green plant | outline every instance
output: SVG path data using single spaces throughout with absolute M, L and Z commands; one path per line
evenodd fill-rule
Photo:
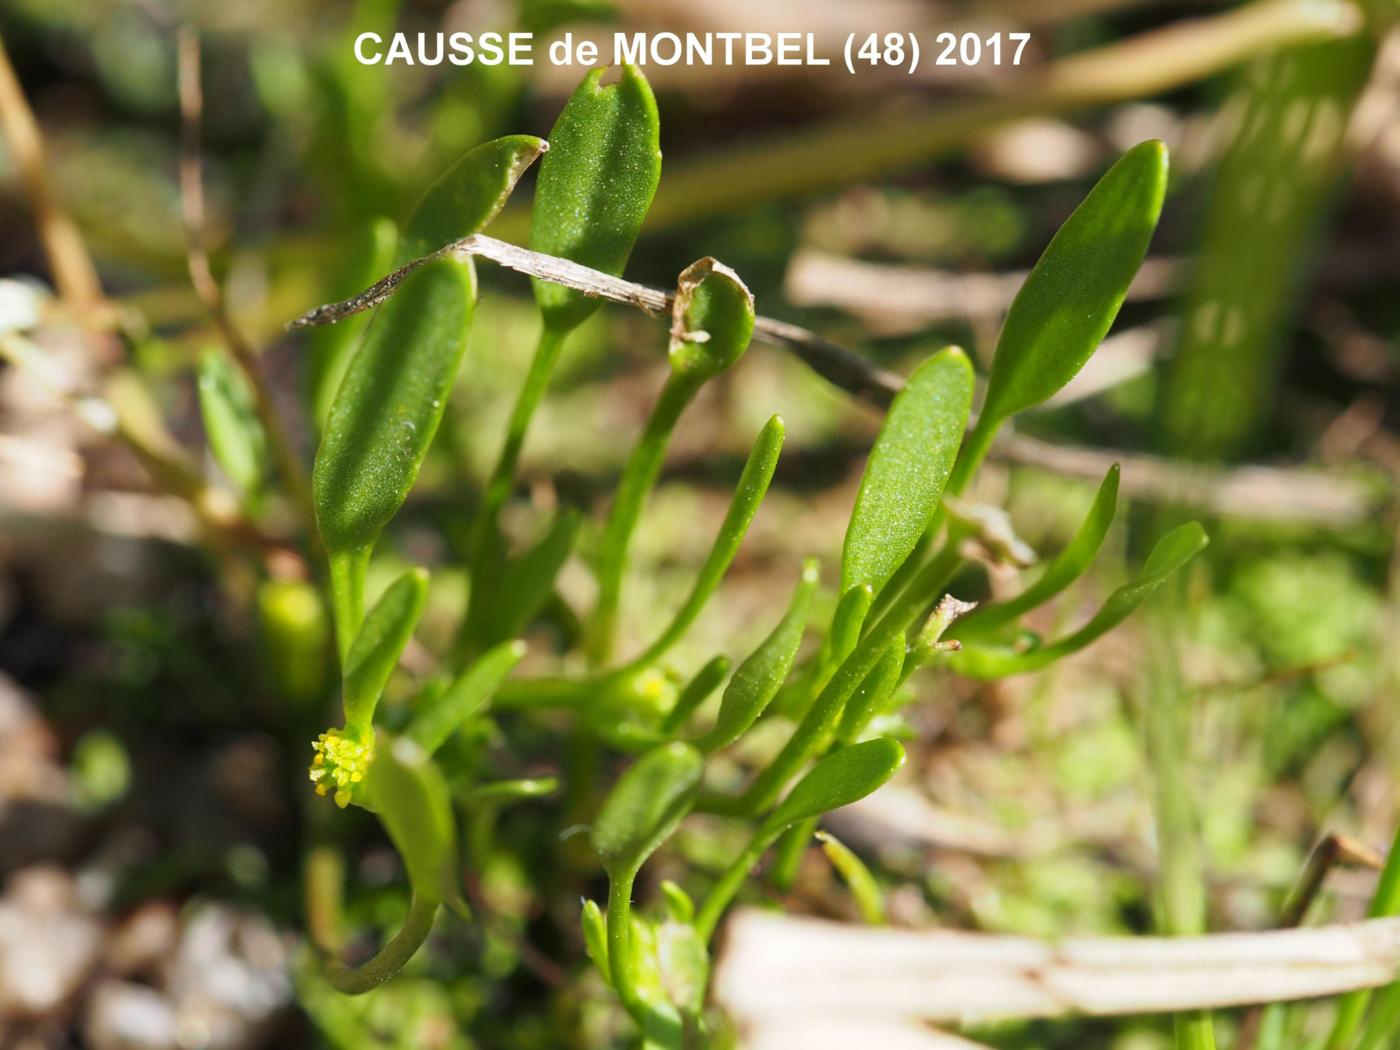
M 471 596 L 447 661 L 392 725 L 375 723 L 379 700 L 424 611 L 430 580 L 422 568 L 403 573 L 365 614 L 365 576 L 379 535 L 408 496 L 445 408 L 476 302 L 474 269 L 450 244 L 487 224 L 544 143 L 520 135 L 478 147 L 442 178 L 404 225 L 395 259 L 401 271 L 350 360 L 328 416 L 314 471 L 316 514 L 329 565 L 330 598 L 341 662 L 344 725 L 319 737 L 311 776 L 319 792 L 376 813 L 404 860 L 414 897 L 406 925 L 375 958 L 355 969 L 329 958 L 325 973 L 343 991 L 362 991 L 392 976 L 426 937 L 441 904 L 463 914 L 453 796 L 471 805 L 547 791 L 553 783 L 483 782 L 453 754 L 452 740 L 495 710 L 529 718 L 563 712 L 577 741 L 635 756 L 600 805 L 588 802 L 591 784 L 575 783 L 609 887 L 606 912 L 591 899 L 582 908 L 586 951 L 651 1047 L 705 1046 L 714 1029 L 705 1009 L 710 937 L 766 851 L 782 838 L 779 869 L 805 847 L 821 816 L 878 790 L 904 763 L 904 748 L 883 730 L 907 699 L 900 686 L 922 668 L 989 679 L 1037 670 L 1088 644 L 1119 623 L 1206 543 L 1199 526 L 1182 526 L 1150 553 L 1139 578 L 1117 590 L 1082 628 L 1045 644 L 1021 626 L 1021 618 L 1075 582 L 1089 567 L 1115 514 L 1118 473 L 1111 470 L 1075 540 L 1019 595 L 975 610 L 946 596 L 947 584 L 967 563 L 963 541 L 976 536 L 978 516 L 944 502 L 947 493 L 964 499 L 997 433 L 1015 414 L 1051 396 L 1078 372 L 1110 327 L 1159 216 L 1166 174 L 1166 151 L 1156 142 L 1133 148 L 1110 170 L 1049 245 L 1011 310 L 1000 340 L 981 414 L 965 442 L 974 389 L 972 364 L 956 346 L 937 351 L 908 377 L 875 439 L 845 535 L 835 607 L 811 653 L 802 653 L 821 573 L 815 560 L 804 563 L 787 610 L 762 642 L 730 671 L 730 654 L 718 654 L 686 676 L 667 659 L 719 587 L 768 489 L 784 442 L 777 416 L 758 435 L 692 593 L 630 660 L 613 658 L 629 545 L 664 462 L 669 435 L 700 387 L 739 363 L 755 330 L 754 300 L 738 275 L 708 258 L 679 275 L 668 338 L 669 373 L 626 467 L 591 557 L 600 590 L 582 637 L 588 670 L 506 681 L 525 649 L 514 637 L 541 614 L 580 532 L 578 514 L 560 513 L 526 552 L 512 555 L 501 524 L 531 417 L 543 397 L 566 336 L 599 305 L 573 287 L 535 281 L 543 332 L 466 545 Z M 551 136 L 536 192 L 531 248 L 615 277 L 622 271 L 658 181 L 657 112 L 642 74 L 627 68 L 614 86 L 592 72 L 569 101 Z M 639 873 L 688 816 L 701 811 L 746 827 L 747 845 L 713 878 L 696 872 L 699 903 L 672 881 L 663 883 L 660 910 L 632 906 Z M 785 743 L 754 768 L 746 786 L 710 782 L 715 757 L 769 719 L 793 722 Z M 828 836 L 824 845 L 870 922 L 884 915 L 877 883 L 853 853 Z M 723 685 L 717 712 L 697 729 L 705 701 Z

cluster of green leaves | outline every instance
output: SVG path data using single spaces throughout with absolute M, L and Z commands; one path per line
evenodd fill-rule
M 444 255 L 415 269 L 365 327 L 321 347 L 334 386 L 313 471 L 313 507 L 327 559 L 345 723 L 321 736 L 312 775 L 320 791 L 375 812 L 403 858 L 415 901 L 406 926 L 373 960 L 353 970 L 331 959 L 326 974 L 343 991 L 364 991 L 395 973 L 425 937 L 441 904 L 463 914 L 453 798 L 533 795 L 537 783 L 466 784 L 442 751 L 458 732 L 495 709 L 568 711 L 578 736 L 609 744 L 631 760 L 590 818 L 591 842 L 609 881 L 607 907 L 585 901 L 581 927 L 588 954 L 651 1046 L 704 1045 L 712 1022 L 705 1013 L 710 941 L 724 913 L 766 852 L 783 838 L 776 878 L 807 845 L 821 816 L 878 790 L 901 768 L 905 750 L 888 729 L 912 693 L 903 686 L 921 667 L 986 679 L 1034 671 L 1084 647 L 1120 622 L 1206 543 L 1196 524 L 1172 531 L 1147 557 L 1140 577 L 1116 590 L 1080 629 L 1046 642 L 1022 627 L 1023 617 L 1071 586 L 1092 563 L 1117 509 L 1118 471 L 1109 472 L 1078 534 L 1020 594 L 975 610 L 945 597 L 978 520 L 944 498 L 965 495 L 998 431 L 1014 415 L 1049 398 L 1077 373 L 1107 333 L 1156 226 L 1166 179 L 1166 150 L 1152 141 L 1125 153 L 1057 233 L 1016 298 L 1000 337 L 980 414 L 970 430 L 974 369 L 961 348 L 943 348 L 914 370 L 891 405 L 873 446 L 846 531 L 833 614 L 824 625 L 811 624 L 821 567 L 805 562 L 787 609 L 758 647 L 736 662 L 722 652 L 686 674 L 669 660 L 723 580 L 772 481 L 785 435 L 776 415 L 757 435 L 728 510 L 686 601 L 625 663 L 614 658 L 630 543 L 664 463 L 671 432 L 700 389 L 742 359 L 754 330 L 754 300 L 737 273 L 704 258 L 679 275 L 668 337 L 669 372 L 628 461 L 590 557 L 599 596 L 581 636 L 586 674 L 506 681 L 525 651 L 517 637 L 542 613 L 580 534 L 578 514 L 561 511 L 534 546 L 514 552 L 501 525 L 527 434 L 569 334 L 600 305 L 572 289 L 536 281 L 541 337 L 470 531 L 466 554 L 471 597 L 440 668 L 393 726 L 375 723 L 380 699 L 424 612 L 430 580 L 423 568 L 404 572 L 366 613 L 365 578 L 377 540 L 413 488 L 461 364 L 478 292 L 471 261 Z M 400 267 L 488 224 L 531 162 L 541 155 L 530 247 L 617 276 L 624 268 L 660 178 L 659 117 L 645 78 L 629 67 L 611 84 L 596 70 L 572 94 L 546 144 L 525 135 L 499 139 L 470 151 L 424 195 L 390 253 L 381 235 L 377 255 Z M 659 910 L 632 907 L 638 875 L 683 821 L 699 811 L 746 827 L 747 843 L 722 872 L 697 875 L 703 896 L 666 881 Z M 792 724 L 784 744 L 740 786 L 716 776 L 714 758 L 775 718 Z M 854 853 L 826 835 L 824 849 L 870 922 L 884 915 L 878 884 Z M 262 476 L 245 465 L 253 452 L 224 440 L 220 460 L 247 498 L 256 498 Z M 209 370 L 210 421 L 248 411 L 227 377 Z

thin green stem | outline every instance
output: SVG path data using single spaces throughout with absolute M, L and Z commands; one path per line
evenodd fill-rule
M 776 838 L 780 831 L 772 831 L 760 827 L 743 851 L 735 859 L 725 871 L 705 899 L 697 913 L 694 925 L 701 938 L 708 942 L 712 936 L 724 912 L 763 853 Z
M 516 400 L 499 457 L 485 488 L 482 503 L 473 526 L 469 548 L 470 602 L 458 642 L 459 656 L 464 658 L 479 635 L 498 583 L 504 555 L 499 529 L 500 515 L 514 488 L 519 461 L 530 423 L 547 390 L 568 332 L 544 324 L 523 385 Z
M 351 646 L 363 622 L 365 613 L 365 583 L 372 548 L 366 547 L 349 551 L 334 551 L 329 556 L 330 587 L 333 618 L 335 626 L 338 656 L 343 669 Z
M 631 939 L 631 899 L 636 872 L 609 874 L 609 893 L 606 919 L 609 967 L 613 985 L 624 1007 L 640 1025 L 644 1017 L 644 1008 L 635 986 L 635 971 Z
M 629 545 L 646 499 L 660 474 L 669 440 L 683 411 L 700 388 L 694 379 L 673 371 L 668 376 L 641 436 L 624 469 L 600 544 L 597 571 L 599 594 L 588 646 L 589 659 L 593 666 L 602 666 L 609 659 L 614 645 L 623 579 Z
M 374 957 L 358 967 L 349 967 L 337 959 L 327 959 L 324 965 L 325 978 L 337 990 L 346 994 L 362 994 L 372 990 L 395 976 L 419 949 L 430 933 L 440 904 L 415 895 L 403 927 Z

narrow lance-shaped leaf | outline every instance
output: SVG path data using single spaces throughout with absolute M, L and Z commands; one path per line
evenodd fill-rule
M 597 570 L 599 593 L 588 649 L 594 664 L 604 664 L 611 654 L 629 545 L 644 505 L 660 474 L 669 442 L 679 418 L 706 381 L 722 373 L 742 356 L 750 341 L 755 318 L 752 294 L 733 271 L 708 257 L 688 267 L 680 276 L 674 307 L 669 348 L 670 372 L 643 431 L 625 467 L 600 541 Z
M 978 679 L 990 679 L 1037 670 L 1085 647 L 1124 620 L 1173 573 L 1184 565 L 1207 545 L 1208 539 L 1199 524 L 1193 522 L 1178 527 L 1161 539 L 1151 553 L 1138 579 L 1115 590 L 1094 617 L 1076 632 L 1052 643 L 1024 651 L 969 644 L 949 655 L 949 666 L 959 674 Z
M 675 643 L 689 628 L 713 594 L 729 567 L 770 485 L 783 444 L 785 428 L 781 417 L 775 415 L 769 420 L 754 443 L 713 546 L 699 572 L 691 594 L 661 636 L 628 666 L 639 666 L 652 662 Z
M 410 722 L 405 733 L 431 756 L 470 718 L 480 710 L 525 654 L 526 646 L 523 641 L 513 640 L 501 644 L 488 651 L 454 681 L 440 697 Z
M 1120 468 L 1115 463 L 1107 473 L 1082 524 L 1072 539 L 1032 584 L 1016 596 L 1006 601 L 982 606 L 960 620 L 950 633 L 952 637 L 967 639 L 986 635 L 1041 605 L 1065 589 L 1085 572 L 1100 548 L 1116 513 Z
M 906 650 L 905 641 L 902 636 L 892 644 L 847 702 L 835 737 L 840 743 L 849 744 L 857 740 L 874 718 L 884 710 L 902 679 Z
M 370 729 L 375 708 L 386 685 L 416 627 L 425 607 L 428 589 L 428 574 L 423 568 L 415 568 L 403 574 L 388 588 L 368 614 L 344 662 L 343 700 L 346 728 L 363 737 Z
M 369 807 L 378 815 L 405 864 L 415 893 L 426 899 L 446 903 L 462 915 L 467 910 L 458 890 L 456 837 L 449 792 L 440 772 L 425 751 L 406 737 L 382 740 L 364 783 Z
M 584 936 L 585 950 L 606 983 L 613 984 L 609 965 L 606 924 L 601 909 L 595 901 L 587 900 L 583 903 L 581 915 L 581 925 Z
M 649 208 L 660 177 L 661 160 L 658 111 L 650 87 L 640 71 L 626 64 L 616 84 L 601 85 L 607 68 L 590 71 L 568 101 L 549 135 L 550 151 L 541 163 L 534 201 L 529 247 L 536 251 L 570 260 L 618 277 L 622 273 Z M 535 297 L 548 328 L 565 332 L 582 323 L 601 303 L 571 288 L 535 279 Z
M 661 730 L 664 735 L 671 735 L 681 729 L 692 714 L 714 691 L 730 672 L 731 660 L 727 655 L 719 654 L 706 663 L 692 678 L 681 691 L 674 706 L 663 721 Z
M 239 496 L 246 503 L 255 504 L 268 475 L 268 451 L 266 438 L 246 379 L 234 369 L 227 356 L 219 349 L 209 349 L 201 355 L 198 376 L 198 391 L 201 414 L 210 451 Z
M 497 806 L 511 802 L 547 797 L 559 791 L 559 780 L 555 777 L 540 777 L 488 782 L 474 786 L 459 796 L 464 803 L 470 806 L 486 804 Z
M 653 749 L 632 765 L 620 778 L 600 810 L 592 830 L 592 841 L 610 875 L 616 878 L 630 878 L 671 833 L 689 811 L 694 801 L 703 770 L 703 756 L 694 748 L 679 741 Z
M 863 919 L 867 924 L 878 926 L 885 925 L 887 921 L 883 895 L 874 877 L 859 857 L 834 836 L 824 831 L 817 831 L 816 836 L 821 843 L 823 851 L 849 888 Z
M 893 402 L 869 458 L 847 532 L 843 551 L 841 593 L 866 582 L 877 594 L 914 549 L 934 518 L 967 424 L 973 388 L 973 372 L 964 352 L 951 346 L 932 356 L 915 371 Z
M 536 544 L 505 567 L 497 598 L 492 604 L 485 641 L 489 644 L 521 633 L 545 605 L 553 593 L 557 576 L 573 550 L 583 517 L 573 508 L 566 508 L 556 515 L 546 531 Z
M 716 723 L 711 730 L 695 741 L 695 745 L 706 752 L 728 746 L 741 737 L 762 714 L 788 676 L 804 633 L 819 575 L 818 565 L 814 559 L 804 564 L 801 577 L 783 617 L 771 633 L 737 669 L 725 690 Z
M 999 427 L 1011 416 L 1052 396 L 1076 375 L 1107 334 L 1146 253 L 1162 207 L 1167 179 L 1167 150 L 1156 140 L 1141 143 L 1123 155 L 1093 188 L 1052 239 L 1020 289 L 1008 313 L 996 347 L 982 411 L 949 487 L 952 492 L 961 492 L 980 463 Z
M 475 272 L 469 261 L 445 258 L 426 264 L 405 278 L 398 293 L 378 310 L 348 366 L 329 413 L 313 468 L 313 499 L 317 520 L 331 563 L 334 609 L 340 652 L 344 656 L 362 615 L 364 575 L 374 541 L 405 500 L 436 432 L 465 349 L 475 301 Z M 424 207 L 409 218 L 399 252 L 411 254 L 424 241 L 443 243 L 478 228 L 498 212 L 521 170 L 521 157 L 534 155 L 529 144 L 517 137 L 488 143 L 468 153 L 424 199 Z M 442 214 L 442 202 L 450 197 L 460 213 L 454 217 Z

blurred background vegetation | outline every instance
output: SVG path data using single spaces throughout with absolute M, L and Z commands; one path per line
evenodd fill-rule
M 1127 145 L 1158 136 L 1173 149 L 1172 192 L 1148 262 L 1110 341 L 1076 382 L 998 447 L 984 485 L 1031 548 L 1053 552 L 1071 535 L 1107 466 L 1119 459 L 1132 509 L 1115 527 L 1102 579 L 1052 608 L 1044 626 L 1075 621 L 1163 529 L 1186 513 L 1207 518 L 1212 547 L 1156 612 L 1046 674 L 973 690 L 931 680 L 911 714 L 909 775 L 841 818 L 840 833 L 877 868 L 896 924 L 1052 934 L 1150 932 L 1157 872 L 1142 712 L 1155 687 L 1147 629 L 1176 647 L 1189 726 L 1184 782 L 1196 799 L 1211 929 L 1272 926 L 1313 845 L 1332 832 L 1384 849 L 1400 816 L 1395 516 L 1400 424 L 1400 56 L 1384 4 L 1103 0 L 1059 4 L 640 0 L 246 0 L 0 0 L 0 36 L 23 93 L 6 92 L 0 199 L 0 332 L 24 331 L 81 387 L 98 386 L 159 444 L 210 465 L 200 421 L 199 360 L 222 336 L 190 283 L 182 224 L 176 26 L 196 25 L 204 46 L 203 154 L 208 246 L 228 307 L 308 457 L 346 338 L 333 330 L 288 337 L 285 321 L 380 275 L 387 228 L 436 174 L 478 141 L 510 132 L 545 134 L 580 69 L 359 67 L 350 46 L 358 31 L 627 30 L 813 30 L 831 54 L 850 31 L 1030 30 L 1025 66 L 846 72 L 830 69 L 653 69 L 665 154 L 661 191 L 628 276 L 662 287 L 699 255 L 714 255 L 744 275 L 763 313 L 801 323 L 899 373 L 948 341 L 986 356 L 1019 277 L 1087 187 Z M 271 537 L 271 582 L 206 541 L 188 503 L 161 493 L 136 455 L 90 429 L 48 385 L 0 367 L 0 1047 L 537 1047 L 605 1045 L 627 1029 L 581 961 L 576 903 L 597 873 L 546 869 L 547 845 L 571 820 L 567 803 L 548 798 L 473 817 L 479 923 L 446 925 L 400 980 L 355 1000 L 319 983 L 302 955 L 300 873 L 308 841 L 332 833 L 354 869 L 351 923 L 389 924 L 405 907 L 394 853 L 368 822 L 309 805 L 308 740 L 327 720 L 325 669 L 280 654 L 278 629 L 315 639 L 323 613 L 276 560 L 287 509 L 260 506 L 258 472 L 218 482 Z M 629 615 L 677 598 L 701 560 L 750 437 L 773 411 L 789 422 L 788 453 L 735 571 L 688 655 L 742 651 L 777 614 L 800 552 L 817 551 L 831 567 L 877 414 L 774 348 L 758 347 L 687 416 L 637 542 Z M 605 500 L 665 367 L 660 322 L 607 308 L 572 343 L 525 452 L 533 503 L 593 507 Z M 484 264 L 482 309 L 455 400 L 391 546 L 402 560 L 436 564 L 455 552 L 524 369 L 536 322 L 525 280 Z M 976 1037 L 1000 1048 L 1169 1046 L 1170 1024 L 1153 1019 L 997 1026 Z M 814 850 L 784 905 L 811 914 L 853 916 L 841 886 Z M 501 757 L 490 734 L 454 745 L 514 775 L 556 772 L 545 721 L 531 749 Z M 1360 915 L 1375 877 L 1363 864 L 1337 867 L 1313 917 Z M 438 569 L 424 638 L 446 642 L 466 584 Z M 12 133 L 25 98 L 42 132 L 41 194 Z M 698 867 L 718 867 L 733 846 L 699 823 L 678 844 Z M 66 280 L 43 231 L 65 210 L 81 235 Z M 588 585 L 584 570 L 566 574 L 552 630 L 565 630 Z M 969 599 L 1006 585 L 1009 569 L 989 563 L 953 587 Z M 490 233 L 523 240 L 530 179 Z M 100 305 L 84 300 L 84 255 L 100 275 Z

